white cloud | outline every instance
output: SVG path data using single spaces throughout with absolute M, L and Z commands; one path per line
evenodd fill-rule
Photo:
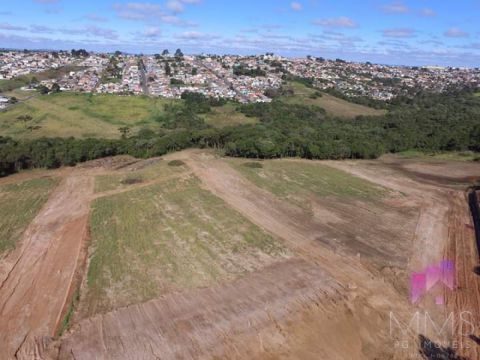
M 85 18 L 91 21 L 100 22 L 106 22 L 107 20 L 106 18 L 98 15 L 94 13 L 91 13 L 87 15 L 86 14 Z
M 177 39 L 178 38 L 186 40 L 193 40 L 204 39 L 209 37 L 209 35 L 200 32 L 194 31 L 187 31 L 177 35 Z
M 434 17 L 438 14 L 432 9 L 428 8 L 424 8 L 420 10 L 420 15 L 426 17 Z
M 130 3 L 123 4 L 117 3 L 113 5 L 114 9 L 119 17 L 124 19 L 131 20 L 145 20 L 149 18 L 157 17 L 162 15 L 161 7 L 157 4 L 150 3 L 146 2 L 128 2 Z
M 337 18 L 323 19 L 313 21 L 313 24 L 325 27 L 338 27 L 349 28 L 353 28 L 357 26 L 356 22 L 351 19 L 347 17 L 341 17 Z
M 468 37 L 469 35 L 468 33 L 458 28 L 454 27 L 449 29 L 444 33 L 444 36 L 452 38 L 461 38 Z
M 152 26 L 154 27 L 149 27 L 145 29 L 142 33 L 143 36 L 150 38 L 155 38 L 160 36 L 161 34 L 161 29 L 158 27 Z
M 166 8 L 174 13 L 180 13 L 184 11 L 184 6 L 182 3 L 182 2 L 175 0 L 171 0 L 166 3 Z
M 410 11 L 410 9 L 404 4 L 400 2 L 394 2 L 396 3 L 388 4 L 381 7 L 382 11 L 386 13 L 397 14 L 402 14 L 409 13 Z
M 382 31 L 384 37 L 395 38 L 410 38 L 415 36 L 416 31 L 412 29 L 408 28 L 396 28 L 392 29 L 385 29 Z
M 39 25 L 31 25 L 30 28 L 31 32 L 36 33 L 45 33 L 50 34 L 56 32 L 57 30 L 53 28 L 47 26 Z
M 19 26 L 12 25 L 8 23 L 0 23 L 0 30 L 5 30 L 18 31 L 25 30 L 26 28 Z
M 292 10 L 297 11 L 301 11 L 303 8 L 302 4 L 298 2 L 292 2 L 290 5 Z

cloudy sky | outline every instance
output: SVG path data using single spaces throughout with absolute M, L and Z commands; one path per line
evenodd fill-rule
M 393 64 L 425 65 L 480 66 L 480 0 L 406 0 L 402 1 L 374 0 L 241 0 L 152 0 L 148 2 L 139 2 L 115 0 L 0 0 L 0 48 L 58 49 L 85 48 L 89 50 L 104 51 L 119 50 L 140 53 L 157 53 L 166 48 L 173 50 L 179 47 L 187 53 L 215 53 L 256 54 L 271 52 L 288 56 L 300 56 L 309 55 Z

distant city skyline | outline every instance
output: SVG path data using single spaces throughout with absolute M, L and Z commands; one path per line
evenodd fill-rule
M 392 1 L 375 0 L 358 2 L 342 0 L 315 0 L 291 1 L 277 0 L 230 2 L 215 0 L 175 0 L 140 2 L 112 0 L 99 1 L 47 0 L 20 0 L 0 9 L 0 48 L 55 49 L 84 48 L 91 51 L 123 51 L 131 53 L 157 53 L 166 48 L 172 51 L 180 47 L 185 53 L 248 54 L 261 54 L 267 52 L 292 57 L 309 55 L 328 58 L 340 58 L 351 61 L 404 65 L 430 65 L 480 67 L 480 27 L 476 18 L 480 11 L 480 1 L 474 0 L 436 2 L 432 0 Z

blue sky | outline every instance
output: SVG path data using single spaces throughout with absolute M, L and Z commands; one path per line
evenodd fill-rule
M 351 60 L 393 64 L 422 65 L 480 66 L 480 0 L 406 0 L 402 1 L 374 0 L 298 0 L 294 1 L 274 0 L 249 0 L 237 1 L 215 0 L 154 0 L 148 1 L 96 0 L 0 0 L 0 48 L 61 49 L 82 48 L 99 51 L 112 51 L 117 50 L 140 53 L 157 53 L 168 47 L 171 51 L 179 47 L 187 53 L 211 53 L 258 54 L 270 52 L 288 56 L 310 55 Z

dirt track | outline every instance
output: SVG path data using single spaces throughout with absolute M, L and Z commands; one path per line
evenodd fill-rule
M 451 199 L 451 210 L 449 214 L 449 246 L 446 250 L 445 258 L 454 260 L 456 265 L 456 277 L 457 291 L 453 292 L 447 292 L 447 301 L 449 310 L 457 314 L 464 312 L 465 319 L 474 324 L 480 324 L 480 277 L 474 272 L 474 268 L 478 265 L 478 253 L 476 247 L 475 237 L 472 228 L 473 224 L 466 204 L 466 194 L 455 194 Z M 471 325 L 466 322 L 460 321 L 455 321 L 456 328 L 455 341 L 462 345 L 460 348 L 459 354 L 470 359 L 480 359 L 480 349 L 478 345 L 478 339 L 480 336 L 479 328 L 476 328 L 474 334 L 477 338 L 463 335 L 470 335 L 471 329 Z
M 18 357 L 32 358 L 36 345 L 34 339 L 54 336 L 67 303 L 78 262 L 81 261 L 81 253 L 83 242 L 87 235 L 87 229 L 90 195 L 93 191 L 93 179 L 85 176 L 72 176 L 64 179 L 24 234 L 20 247 L 10 254 L 5 262 L 4 271 L 1 275 L 0 300 L 0 332 L 1 336 L 0 359 L 8 359 L 13 358 L 18 350 Z

